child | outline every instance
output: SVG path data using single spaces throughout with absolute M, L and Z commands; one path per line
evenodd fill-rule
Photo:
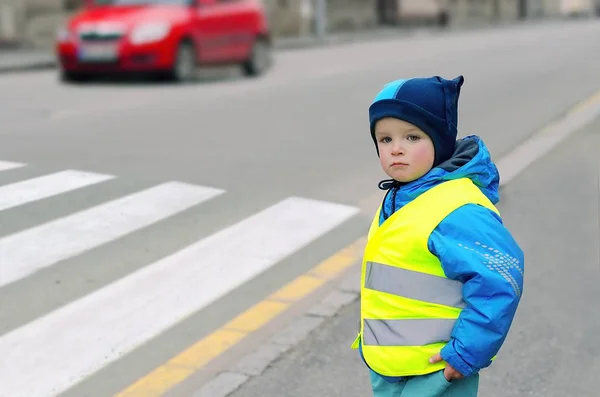
M 485 145 L 479 137 L 471 135 L 457 141 L 458 100 L 464 80 L 462 76 L 449 80 L 437 77 L 397 80 L 384 86 L 369 108 L 371 132 L 383 170 L 391 179 L 380 182 L 379 187 L 388 191 L 373 220 L 364 254 L 361 282 L 361 329 L 353 347 L 359 349 L 362 359 L 370 369 L 372 389 L 375 397 L 425 397 L 444 396 L 469 397 L 477 395 L 480 369 L 490 366 L 507 335 L 523 291 L 523 253 L 503 224 L 497 209 L 499 174 Z

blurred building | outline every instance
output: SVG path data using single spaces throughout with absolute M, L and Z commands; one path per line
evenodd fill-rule
M 326 21 L 324 26 L 328 32 L 351 31 L 370 29 L 380 26 L 418 26 L 422 25 L 455 26 L 482 25 L 497 23 L 509 23 L 527 18 L 550 18 L 580 15 L 592 15 L 596 9 L 600 9 L 600 0 L 326 0 L 325 18 L 319 18 L 317 0 L 262 0 L 268 11 L 269 19 L 275 36 L 291 36 L 314 35 L 319 21 Z M 82 5 L 85 0 L 0 0 L 0 46 L 21 45 L 37 48 L 51 48 L 58 28 L 65 23 L 69 16 Z
M 497 23 L 509 23 L 525 19 L 542 18 L 559 18 L 575 15 L 593 15 L 595 10 L 600 8 L 600 0 L 327 0 L 327 30 L 331 32 L 366 29 L 378 26 L 473 26 Z M 268 9 L 273 28 L 277 35 L 291 36 L 315 33 L 317 0 L 263 0 Z
M 82 0 L 0 0 L 0 45 L 22 45 L 46 48 L 52 45 L 58 28 L 66 21 L 70 14 L 70 10 L 77 6 Z

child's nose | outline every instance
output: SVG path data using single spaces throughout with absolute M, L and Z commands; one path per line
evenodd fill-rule
M 394 146 L 392 148 L 392 153 L 396 155 L 404 154 L 404 149 L 402 145 L 400 144 L 394 144 Z

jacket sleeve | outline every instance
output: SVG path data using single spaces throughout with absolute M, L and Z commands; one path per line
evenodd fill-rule
M 434 231 L 429 240 L 429 250 L 440 259 L 444 272 L 448 278 L 463 282 L 463 298 L 466 304 L 457 321 L 451 334 L 451 339 L 441 351 L 442 358 L 464 376 L 468 376 L 490 365 L 493 358 L 498 352 L 505 340 L 512 322 L 523 291 L 524 254 L 496 214 L 481 206 L 470 204 L 453 211 Z

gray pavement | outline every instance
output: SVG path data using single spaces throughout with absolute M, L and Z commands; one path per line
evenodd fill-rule
M 597 396 L 600 384 L 597 374 L 600 367 L 600 347 L 597 341 L 600 325 L 596 303 L 600 298 L 600 228 L 599 224 L 600 188 L 600 120 L 597 121 L 533 165 L 503 190 L 499 207 L 504 220 L 525 252 L 526 264 L 524 296 L 509 336 L 495 364 L 481 372 L 480 395 L 492 397 L 542 396 L 547 397 L 571 396 L 590 397 Z M 356 334 L 359 303 L 355 301 L 315 331 L 305 340 L 279 360 L 275 362 L 260 376 L 252 378 L 229 397 L 277 396 L 282 397 L 326 396 L 355 397 L 371 395 L 368 374 L 356 351 L 349 348 Z
M 0 368 L 0 385 L 14 380 L 6 375 L 11 368 L 39 368 L 58 359 L 50 353 L 68 351 L 73 359 L 51 369 L 35 385 L 50 384 L 71 370 L 63 396 L 110 396 L 119 391 L 360 236 L 364 235 L 381 194 L 375 185 L 381 176 L 368 132 L 366 109 L 374 94 L 386 81 L 412 75 L 440 74 L 449 77 L 466 75 L 461 104 L 461 134 L 480 134 L 497 158 L 518 146 L 528 136 L 600 89 L 599 23 L 593 20 L 566 24 L 547 24 L 435 36 L 418 36 L 277 53 L 274 69 L 260 79 L 245 79 L 232 70 L 217 71 L 188 86 L 103 80 L 75 86 L 59 84 L 55 70 L 0 76 L 0 168 L 16 162 L 24 166 L 0 171 L 0 187 L 13 186 L 0 197 L 0 239 L 0 282 L 14 269 L 58 258 L 54 263 L 0 288 L 0 346 L 13 346 L 10 341 L 49 324 L 44 318 L 58 319 L 57 313 L 84 307 L 85 298 L 106 287 L 109 292 L 122 280 L 185 247 L 259 213 L 279 201 L 296 196 L 359 208 L 360 212 L 276 261 L 270 268 L 187 314 L 144 342 L 126 344 L 145 334 L 131 329 L 129 324 L 111 324 L 127 346 L 102 350 L 102 334 L 80 356 L 41 332 L 35 345 L 23 338 L 21 348 L 36 349 L 38 365 L 28 365 L 27 358 L 15 350 Z M 592 186 L 597 170 L 581 169 L 581 163 L 599 150 L 593 134 L 571 138 L 507 187 L 501 209 L 530 256 L 542 263 L 577 263 L 582 273 L 565 273 L 554 267 L 550 278 L 532 277 L 526 293 L 527 300 L 510 342 L 519 354 L 527 347 L 536 355 L 520 355 L 518 372 L 505 370 L 515 365 L 515 361 L 499 361 L 485 387 L 492 391 L 503 380 L 518 390 L 543 382 L 557 382 L 559 369 L 585 387 L 595 378 L 569 371 L 589 362 L 589 369 L 599 366 L 576 349 L 565 349 L 561 342 L 568 334 L 592 353 L 584 338 L 599 325 L 590 314 L 580 328 L 576 322 L 590 312 L 577 309 L 596 298 L 588 288 L 596 282 L 589 258 L 597 254 L 593 232 Z M 91 236 L 108 240 L 101 244 L 74 228 L 50 228 L 47 223 L 172 180 L 225 191 L 219 197 L 193 206 L 120 237 Z M 353 308 L 333 322 L 345 331 L 332 334 L 332 343 L 325 343 L 330 324 L 305 348 L 306 365 L 295 366 L 299 372 L 319 356 L 312 369 L 323 368 L 312 382 L 296 376 L 281 381 L 289 385 L 349 391 L 366 387 L 358 363 L 346 347 L 354 331 Z M 115 176 L 111 180 L 13 207 L 8 204 L 32 192 L 18 183 L 66 169 Z M 284 321 L 261 331 L 180 388 L 195 391 L 217 370 L 233 368 L 242 355 L 285 326 Z M 79 342 L 79 326 L 114 312 L 108 303 L 92 315 L 58 332 Z M 125 300 L 114 306 L 134 315 L 162 302 L 152 295 L 151 299 Z M 265 396 L 274 395 L 276 381 L 267 376 L 251 382 L 248 388 L 260 383 Z M 81 370 L 73 362 L 94 356 L 115 358 Z M 207 276 L 217 286 L 246 268 L 246 261 L 240 261 L 238 271 Z M 172 310 L 136 317 L 150 328 Z M 222 244 L 224 254 L 249 248 L 240 237 L 234 250 Z M 198 256 L 198 274 L 203 264 L 216 261 L 217 255 Z M 121 214 L 137 222 L 135 205 Z M 31 246 L 18 245 L 17 234 L 28 236 Z M 0 390 L 0 396 L 16 397 L 30 394 Z M 98 216 L 86 220 L 85 225 L 103 224 Z M 583 154 L 568 152 L 580 140 Z M 541 354 L 564 356 L 565 361 L 555 361 Z M 554 175 L 570 185 L 549 183 Z M 89 245 L 78 251 L 68 247 L 84 242 Z M 550 240 L 539 240 L 539 229 L 550 235 Z M 572 205 L 566 192 L 583 201 Z M 63 249 L 72 249 L 67 257 L 56 256 Z M 559 159 L 570 154 L 574 161 L 562 163 Z M 315 352 L 338 349 L 323 357 Z M 531 259 L 530 274 L 535 274 L 535 260 Z M 257 227 L 248 238 L 266 229 Z M 565 247 L 548 253 L 547 247 Z M 159 203 L 151 211 L 164 211 Z M 151 294 L 152 287 L 137 292 Z M 544 302 L 554 303 L 550 312 Z M 47 242 L 64 241 L 55 247 Z M 157 280 L 155 288 L 165 287 Z

